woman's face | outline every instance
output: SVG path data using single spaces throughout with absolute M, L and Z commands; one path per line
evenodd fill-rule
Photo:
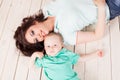
M 42 23 L 40 23 L 36 22 L 34 26 L 33 24 L 26 32 L 25 36 L 26 40 L 30 43 L 34 43 L 38 42 L 43 41 L 45 36 L 49 33 L 49 29 Z

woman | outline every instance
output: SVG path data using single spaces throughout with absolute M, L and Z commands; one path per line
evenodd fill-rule
M 43 42 L 46 35 L 53 31 L 61 33 L 64 39 L 65 43 L 75 45 L 82 43 L 88 42 L 92 41 L 97 40 L 103 37 L 105 29 L 106 23 L 106 19 L 110 18 L 109 17 L 109 10 L 105 3 L 105 0 L 93 0 L 95 1 L 89 0 L 90 1 L 84 0 L 58 0 L 52 3 L 48 6 L 43 9 L 44 14 L 41 12 L 32 16 L 24 18 L 22 23 L 21 26 L 18 27 L 15 33 L 14 37 L 16 41 L 16 45 L 18 49 L 20 49 L 23 53 L 23 54 L 27 56 L 31 56 L 33 52 L 38 51 L 43 51 L 44 49 Z M 96 24 L 95 32 L 83 32 L 79 30 L 83 29 L 86 26 L 93 23 L 97 23 Z M 86 14 L 87 13 L 89 14 Z

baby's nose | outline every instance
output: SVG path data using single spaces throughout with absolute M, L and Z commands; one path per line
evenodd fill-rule
M 53 49 L 53 46 L 51 46 L 51 49 Z

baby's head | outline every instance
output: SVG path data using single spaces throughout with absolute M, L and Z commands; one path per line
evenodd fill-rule
M 44 43 L 46 54 L 50 56 L 55 56 L 63 47 L 63 36 L 62 38 L 61 34 L 57 33 L 49 33 L 45 38 Z

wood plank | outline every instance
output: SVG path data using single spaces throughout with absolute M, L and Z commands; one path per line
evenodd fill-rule
M 77 64 L 79 65 L 75 66 L 75 68 L 78 72 L 80 76 L 82 74 L 81 79 L 84 80 L 111 80 L 111 71 L 110 56 L 110 45 L 109 34 L 108 30 L 109 30 L 108 28 L 106 34 L 105 38 L 101 39 L 102 40 L 95 41 L 88 43 L 85 45 L 83 46 L 86 46 L 82 48 L 84 48 L 84 53 L 86 53 L 86 54 L 94 51 L 100 48 L 103 49 L 104 49 L 105 53 L 107 53 L 107 55 L 104 55 L 106 56 L 100 59 L 94 59 L 86 62 L 81 65 L 83 65 L 82 73 L 81 73 L 79 69 L 81 68 L 79 67 L 81 64 Z M 80 51 L 75 51 L 77 52 L 81 51 L 79 49 L 81 47 L 78 47 L 78 49 Z M 104 71 L 106 72 L 103 72 Z
M 30 80 L 33 79 L 33 77 L 32 76 L 34 76 L 34 79 L 38 78 L 39 76 L 36 75 L 35 76 L 31 74 L 32 70 L 29 71 L 29 75 L 32 75 L 32 76 L 28 76 L 28 79 L 30 79 Z M 28 13 L 27 11 L 29 11 L 29 9 L 27 9 L 28 7 L 27 8 L 24 8 L 24 5 L 22 4 L 22 2 L 24 3 L 26 3 L 26 2 L 23 2 L 24 1 L 20 2 L 22 5 L 19 5 L 19 7 L 23 6 L 21 9 L 23 10 L 23 12 L 25 12 L 26 11 Z M 19 8 L 16 8 L 15 5 L 14 8 L 19 9 Z M 30 4 L 28 4 L 30 7 L 31 3 Z M 14 26 L 11 29 L 14 29 Z M 17 14 L 14 14 L 14 15 L 17 15 Z M 19 15 L 19 16 L 22 16 L 22 15 Z M 13 20 L 13 21 L 16 21 L 16 20 Z M 27 4 L 25 4 L 26 6 Z M 20 11 L 19 13 L 21 13 Z M 14 10 L 17 11 L 17 10 Z M 38 9 L 36 8 L 36 9 Z M 28 10 L 26 11 L 26 10 Z M 35 5 L 34 6 L 35 6 Z M 33 7 L 33 6 L 32 6 Z M 34 7 L 35 8 L 35 7 Z M 23 8 L 24 8 L 24 9 Z M 13 12 L 14 12 L 14 11 Z M 16 13 L 16 12 L 15 12 Z M 24 14 L 24 13 L 23 13 Z M 26 13 L 25 14 L 26 14 Z M 17 21 L 18 21 L 18 20 Z M 19 73 L 19 72 L 18 73 Z M 39 75 L 39 74 L 38 74 Z M 36 77 L 37 76 L 37 77 Z M 36 77 L 36 78 L 35 77 Z M 38 80 L 39 80 L 39 79 Z
M 3 0 L 0 0 L 0 8 L 3 2 Z
M 34 68 L 36 67 L 32 68 L 29 69 L 28 78 L 27 80 L 40 80 L 41 70 L 41 68 Z M 32 0 L 32 3 L 30 7 L 29 15 L 32 15 L 38 12 L 40 9 L 42 2 L 42 0 Z
M 86 53 L 89 53 L 98 49 L 103 49 L 105 53 L 105 56 L 102 58 L 94 59 L 86 62 L 85 71 L 85 80 L 111 80 L 111 70 L 110 55 L 110 43 L 109 30 L 108 32 L 109 28 L 107 28 L 105 37 L 103 39 L 91 42 L 86 44 Z M 94 28 L 94 25 L 93 26 Z
M 15 79 L 13 80 L 20 80 L 18 79 L 23 80 L 27 80 L 28 78 L 28 70 L 29 72 L 28 67 L 30 57 L 20 56 L 19 59 L 17 69 L 15 76 Z
M 16 67 L 17 65 L 16 66 L 17 62 L 18 56 L 15 46 L 16 47 L 14 42 L 15 41 L 11 39 L 10 41 L 11 41 L 9 48 L 7 51 L 7 54 L 5 62 L 4 61 L 5 65 L 3 67 L 3 71 L 1 76 L 1 80 L 13 80 L 15 72 Z M 5 48 L 4 50 L 6 50 Z M 11 36 L 11 38 L 12 38 L 12 37 Z
M 18 79 L 24 80 L 29 79 L 28 74 L 30 74 L 28 68 L 29 58 L 26 57 L 21 55 L 21 56 L 18 57 L 18 63 L 15 65 L 17 65 L 14 77 L 14 80 L 20 80 Z M 18 16 L 15 16 L 19 18 L 15 20 L 19 21 L 16 23 L 18 24 L 15 23 L 16 26 L 15 26 L 11 29 L 15 30 L 19 24 L 20 24 L 22 19 L 26 16 L 28 15 L 30 8 L 31 4 L 31 0 L 20 0 L 17 8 L 15 9 L 19 9 L 19 11 L 15 10 L 18 11 L 14 13 Z
M 27 13 L 28 14 L 28 11 L 30 6 L 30 1 L 29 2 L 27 2 L 28 0 L 25 1 L 25 0 L 23 0 L 22 1 L 20 0 L 18 1 L 18 0 L 16 0 L 13 3 L 12 9 L 10 11 L 8 16 L 8 18 L 5 25 L 5 30 L 4 29 L 3 36 L 2 36 L 2 39 L 4 39 L 6 35 L 7 37 L 9 37 L 8 34 L 10 34 L 11 35 L 10 38 L 13 38 L 14 31 L 13 30 L 15 28 L 15 26 L 17 26 L 19 21 L 20 21 L 22 15 L 23 16 L 23 14 L 20 14 L 24 12 L 24 13 Z M 5 61 L 7 63 L 5 64 L 5 69 L 4 69 L 4 72 L 3 72 L 4 74 L 2 75 L 2 78 L 3 80 L 8 80 L 9 77 L 9 80 L 13 80 L 14 77 L 16 78 L 16 76 L 14 74 L 16 68 L 13 69 L 13 66 L 15 67 L 17 64 L 14 64 L 11 67 L 9 67 L 9 65 L 8 64 L 10 64 L 10 63 L 12 64 L 11 62 L 12 62 L 11 60 L 13 60 L 13 63 L 15 63 L 17 60 L 13 60 L 14 59 L 13 56 L 12 56 L 14 52 L 14 56 L 16 54 L 16 52 L 15 53 L 13 49 L 17 49 L 15 47 L 12 49 L 8 51 L 12 52 L 11 55 L 8 55 L 7 60 Z M 7 71 L 10 71 L 11 75 L 8 74 Z M 21 72 L 19 76 L 24 73 Z M 8 40 L 10 42 L 11 40 Z M 19 72 L 16 72 L 18 74 Z M 26 3 L 28 3 L 27 5 Z M 26 6 L 25 8 L 24 6 Z M 13 20 L 11 20 L 12 18 Z M 6 34 L 6 32 L 8 33 Z M 13 32 L 12 34 L 11 32 Z M 25 74 L 27 74 L 27 72 Z M 13 77 L 13 75 L 15 76 Z M 19 11 L 18 11 L 19 8 Z M 14 46 L 15 46 L 15 43 Z M 7 53 L 4 53 L 7 54 Z M 13 58 L 13 59 L 10 58 Z M 24 78 L 24 77 L 22 79 Z M 20 17 L 19 17 L 20 16 Z M 18 21 L 18 22 L 17 21 Z M 24 67 L 24 66 L 23 66 Z M 12 68 L 11 67 L 12 67 Z M 11 69 L 10 68 L 11 68 Z M 19 71 L 19 70 L 18 70 Z
M 91 60 L 86 62 L 85 76 L 85 80 L 111 80 L 111 70 L 110 55 L 110 46 L 109 35 L 104 38 L 104 39 L 90 43 L 89 42 L 86 46 L 86 53 L 88 53 L 94 51 L 98 49 L 103 49 L 105 54 L 106 55 L 102 58 L 99 58 Z
M 115 18 L 115 19 L 111 21 L 110 25 L 111 39 L 111 52 L 112 66 L 112 80 L 120 80 L 120 61 L 119 63 L 120 60 L 120 56 L 119 58 L 120 54 L 120 36 L 119 25 L 120 23 L 118 21 L 118 17 Z
M 45 5 L 52 1 L 53 0 L 42 0 L 41 9 L 44 8 Z M 40 77 L 40 80 L 46 80 L 46 78 L 44 74 L 44 70 L 42 69 Z
M 77 72 L 78 76 L 81 80 L 85 80 L 85 65 L 87 65 L 83 62 L 79 63 L 76 63 L 74 66 L 74 70 Z M 75 53 L 76 53 L 80 55 L 81 54 L 85 54 L 86 44 L 82 44 L 75 46 Z
M 82 63 L 77 63 L 74 67 L 74 68 L 78 74 L 79 78 L 82 80 L 86 80 L 86 64 L 87 66 L 86 62 L 80 62 Z M 75 47 L 75 52 L 78 54 L 86 54 L 86 43 L 82 44 L 80 44 Z M 93 25 L 92 27 L 89 26 L 85 28 L 81 31 L 93 31 L 94 29 Z
M 9 14 L 9 10 L 10 10 L 12 4 L 12 0 L 4 0 L 0 8 L 0 26 L 1 24 L 0 29 L 0 39 L 1 41 L 1 36 L 5 27 L 4 28 L 7 18 L 9 16 L 4 14 Z
M 98 66 L 97 64 L 98 68 L 98 80 L 112 80 L 111 73 L 112 75 L 111 67 L 112 63 L 111 65 L 111 57 L 110 46 L 111 48 L 110 43 L 110 30 L 109 32 L 110 27 L 108 23 L 108 26 L 106 30 L 106 34 L 104 38 L 99 41 L 99 45 L 102 46 L 99 48 L 103 49 L 104 53 L 105 54 L 103 58 L 99 58 L 98 61 Z
M 45 7 L 43 6 L 45 6 L 54 0 L 43 0 L 41 5 L 41 9 Z
M 0 44 L 1 53 L 0 60 L 1 58 L 0 63 L 0 78 L 3 78 L 1 77 L 2 75 L 3 69 L 5 65 L 6 55 L 7 57 L 7 51 L 10 46 L 9 47 L 10 43 L 9 45 L 10 38 L 10 34 L 7 35 L 9 36 L 4 36 L 4 38 L 1 37 L 1 36 L 3 33 L 3 31 L 2 32 L 1 29 L 2 31 L 4 26 L 5 29 L 5 25 L 9 11 L 10 7 L 10 4 L 13 2 L 11 1 L 4 0 L 3 4 L 0 9 L 0 13 L 1 11 L 0 16 L 0 26 L 1 24 L 0 28 Z M 8 6 L 7 4 L 8 1 Z M 6 7 L 7 6 L 9 7 Z M 5 13 L 7 14 L 4 14 Z
M 4 63 L 6 59 L 7 54 L 6 54 L 9 47 L 10 46 L 9 41 L 8 41 L 4 39 L 3 38 L 0 42 L 1 42 L 0 45 L 0 50 L 1 54 L 0 59 L 0 80 L 1 80 L 3 69 L 5 65 L 5 63 Z M 9 38 L 6 39 L 11 40 Z
M 5 46 L 6 49 L 2 49 L 5 51 L 3 53 L 5 57 L 5 58 L 1 60 L 3 60 L 3 64 L 4 64 L 3 68 L 0 69 L 2 69 L 2 73 L 1 77 L 2 79 L 0 80 L 6 80 L 10 79 L 8 80 L 13 80 L 14 77 L 17 64 L 18 55 L 16 49 L 15 44 L 13 38 L 14 32 L 13 30 L 17 23 L 18 26 L 18 22 L 20 18 L 18 16 L 21 14 L 19 13 L 22 9 L 23 11 L 23 6 L 21 2 L 21 0 L 14 0 L 12 3 L 12 5 L 9 11 L 8 18 L 7 16 L 6 24 L 3 26 L 5 27 L 3 32 L 1 33 L 3 33 L 1 37 L 2 40 L 7 40 L 5 41 L 9 43 L 6 45 Z M 16 11 L 19 9 L 19 12 Z
M 40 80 L 41 70 L 41 68 L 40 68 L 33 67 L 29 69 L 28 76 L 27 80 Z
M 42 4 L 42 0 L 32 0 L 31 7 L 30 5 L 30 10 L 28 15 L 32 15 L 36 13 L 40 10 Z
M 89 60 L 91 61 L 86 61 L 85 72 L 85 80 L 98 80 L 97 77 L 97 59 L 96 58 L 94 59 Z M 97 42 L 95 41 L 93 42 L 87 43 L 86 46 L 86 54 L 88 54 L 94 51 L 96 51 Z

